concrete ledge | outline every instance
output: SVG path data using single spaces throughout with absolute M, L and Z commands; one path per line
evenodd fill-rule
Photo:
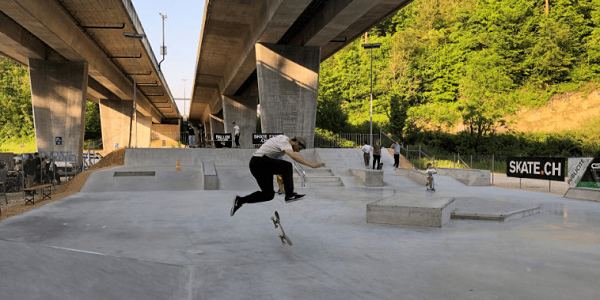
M 577 188 L 569 188 L 565 194 L 564 197 L 565 198 L 593 201 L 600 202 L 600 189 L 583 188 L 579 188 L 575 187 Z
M 383 187 L 383 170 L 372 170 L 368 169 L 364 170 L 358 169 L 350 169 L 349 171 L 352 176 L 360 183 L 367 187 Z
M 511 220 L 523 218 L 540 212 L 540 207 L 539 206 L 526 209 L 518 210 L 502 214 L 498 214 L 490 213 L 487 214 L 483 213 L 467 213 L 456 211 L 452 213 L 451 219 L 466 220 L 492 221 L 503 222 Z
M 449 176 L 466 185 L 471 186 L 491 186 L 491 174 L 489 170 L 469 169 L 442 168 L 437 168 L 437 174 L 442 175 Z
M 203 160 L 202 162 L 203 178 L 203 184 L 204 190 L 217 190 L 218 188 L 218 181 L 216 169 L 213 161 L 207 161 Z
M 397 175 L 399 175 L 407 177 L 413 181 L 420 185 L 424 185 L 428 183 L 427 176 L 426 174 L 413 169 L 402 168 L 398 168 L 395 170 Z
M 374 223 L 405 226 L 424 227 L 435 227 L 442 228 L 451 218 L 452 212 L 455 208 L 454 198 L 407 198 L 389 197 L 367 205 L 367 213 L 366 215 L 367 223 Z

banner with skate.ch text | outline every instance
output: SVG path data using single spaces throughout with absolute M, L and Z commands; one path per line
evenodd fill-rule
M 558 157 L 508 157 L 507 162 L 507 176 L 512 177 L 558 181 L 565 181 L 565 171 L 566 159 Z

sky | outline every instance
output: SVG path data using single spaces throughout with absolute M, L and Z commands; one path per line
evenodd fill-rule
M 164 34 L 167 53 L 164 60 L 161 64 L 161 69 L 173 97 L 190 99 L 191 89 L 194 78 L 196 60 L 204 10 L 205 1 L 199 0 L 171 0 L 167 1 L 149 0 L 132 0 L 136 12 L 139 18 L 153 52 L 159 63 L 163 58 L 159 49 L 163 43 L 162 14 L 167 16 L 164 21 Z M 186 116 L 189 109 L 189 101 L 185 101 L 185 114 L 184 110 L 184 101 L 175 100 L 181 114 Z

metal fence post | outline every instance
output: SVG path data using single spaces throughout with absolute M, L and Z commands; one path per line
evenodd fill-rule
M 419 143 L 419 168 L 420 170 L 422 165 L 421 160 L 421 146 Z
M 453 168 L 456 168 L 456 154 L 453 154 Z
M 491 183 L 493 186 L 494 182 L 494 165 L 495 161 L 494 159 L 494 155 L 492 155 L 492 173 L 491 175 L 492 183 Z

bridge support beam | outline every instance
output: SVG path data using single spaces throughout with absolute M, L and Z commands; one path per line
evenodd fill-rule
M 52 61 L 36 59 L 29 59 L 29 71 L 31 86 L 32 101 L 37 151 L 43 154 L 49 154 L 53 152 L 59 152 L 68 153 L 77 157 L 78 163 L 82 163 L 83 141 L 84 137 L 86 97 L 88 77 L 88 64 L 84 62 Z
M 130 135 L 130 123 L 133 107 L 133 100 L 107 99 L 100 99 L 100 107 L 101 127 L 104 153 L 105 155 L 118 148 L 129 147 Z
M 138 111 L 137 114 L 137 148 L 149 148 L 151 144 L 152 124 L 152 116 L 145 116 Z M 136 129 L 135 131 L 135 127 L 133 133 L 135 136 Z
M 313 147 L 316 122 L 320 53 L 320 47 L 301 47 L 256 43 L 256 54 L 257 70 L 261 117 L 261 123 L 262 131 L 266 133 L 273 133 L 282 132 L 291 138 L 295 136 L 305 136 L 308 141 L 308 147 Z
M 257 109 L 258 99 L 255 97 L 244 98 L 223 96 L 223 109 L 225 132 L 232 132 L 233 144 L 231 145 L 235 146 L 235 136 L 233 136 L 234 132 L 232 123 L 235 122 L 240 128 L 240 144 L 241 148 L 253 148 L 252 139 L 252 133 L 256 132 Z
M 210 124 L 209 128 L 210 128 L 209 132 L 209 136 L 210 140 L 214 140 L 214 134 L 217 133 L 225 133 L 225 130 L 224 123 L 215 119 L 215 118 L 210 117 L 212 118 L 209 118 L 209 124 Z

